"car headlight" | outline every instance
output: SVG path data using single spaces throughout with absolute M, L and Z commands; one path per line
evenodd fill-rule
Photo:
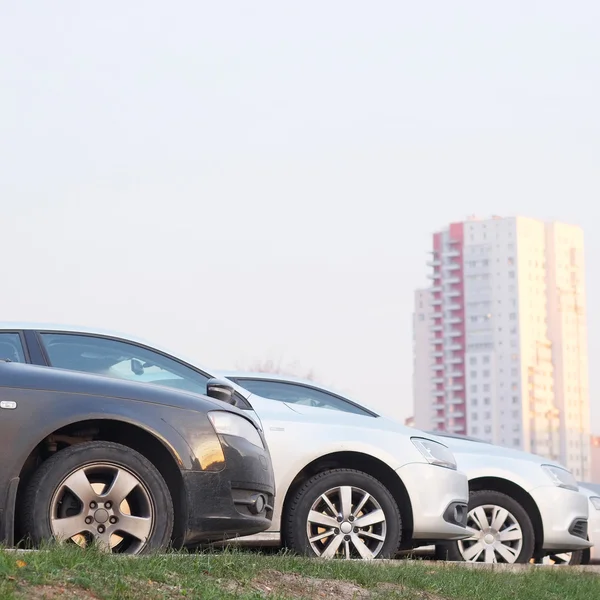
M 578 491 L 577 481 L 570 471 L 553 465 L 543 465 L 542 468 L 556 486 L 575 491 Z
M 593 505 L 596 510 L 600 510 L 600 497 L 598 497 L 594 496 L 589 498 L 590 503 Z
M 261 437 L 255 426 L 247 419 L 233 413 L 222 411 L 210 411 L 208 416 L 215 430 L 218 434 L 236 436 L 247 439 L 251 443 L 259 447 L 264 449 L 264 445 Z
M 457 467 L 455 457 L 449 448 L 435 441 L 423 438 L 411 438 L 411 440 L 415 446 L 421 453 L 429 463 L 435 465 L 455 470 Z

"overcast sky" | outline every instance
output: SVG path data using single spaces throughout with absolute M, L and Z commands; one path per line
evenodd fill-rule
M 600 136 L 600 3 L 596 1 L 342 1 L 166 2 L 157 0 L 20 2 L 0 0 L 0 173 L 2 318 L 95 325 L 142 335 L 218 368 L 247 367 L 257 360 L 271 359 L 313 370 L 322 381 L 404 418 L 412 413 L 411 311 L 414 288 L 427 283 L 425 264 L 433 230 L 472 214 L 520 215 L 571 222 L 586 228 L 590 364 L 592 373 L 599 371 L 600 317 L 594 309 L 600 301 Z M 592 404 L 597 406 L 600 380 L 592 378 Z M 594 409 L 593 427 L 600 434 L 600 409 Z

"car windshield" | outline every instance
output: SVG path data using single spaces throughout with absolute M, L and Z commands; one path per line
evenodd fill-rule
M 297 405 L 302 405 L 317 408 L 321 408 L 356 414 L 363 416 L 375 417 L 377 414 L 337 395 L 315 387 L 297 382 L 278 380 L 273 380 L 266 378 L 228 377 L 234 382 L 256 395 L 266 398 Z

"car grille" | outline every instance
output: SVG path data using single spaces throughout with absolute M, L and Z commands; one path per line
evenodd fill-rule
M 580 519 L 576 519 L 571 525 L 568 532 L 572 535 L 583 539 L 587 539 L 588 525 L 587 520 Z

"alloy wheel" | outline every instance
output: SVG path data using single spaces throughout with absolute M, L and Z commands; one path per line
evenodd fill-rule
M 55 538 L 62 541 L 70 541 L 81 546 L 87 546 L 94 543 L 106 551 L 118 553 L 139 553 L 145 545 L 153 530 L 155 513 L 152 501 L 148 490 L 142 481 L 130 471 L 121 466 L 108 463 L 92 463 L 79 468 L 70 473 L 59 485 L 53 495 L 50 507 L 50 520 L 51 530 Z
M 467 528 L 472 537 L 458 541 L 459 550 L 465 561 L 493 563 L 499 562 L 510 563 L 515 563 L 523 547 L 523 532 L 519 523 L 512 513 L 500 506 L 488 504 L 476 507 L 468 513 L 467 522 Z
M 351 486 L 340 486 L 328 490 L 319 496 L 312 505 L 307 518 L 307 536 L 313 550 L 318 556 L 325 558 L 342 557 L 348 559 L 353 558 L 372 559 L 377 557 L 385 543 L 387 527 L 385 514 L 380 504 L 374 496 L 359 488 Z

